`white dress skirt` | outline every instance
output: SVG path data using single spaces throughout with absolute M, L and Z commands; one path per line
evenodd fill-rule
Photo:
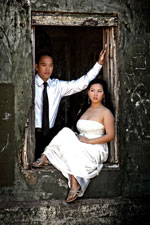
M 77 180 L 80 185 L 82 190 L 79 195 L 79 197 L 82 197 L 91 179 L 92 178 L 98 175 L 101 170 L 103 166 L 103 162 L 107 161 L 108 155 L 108 148 L 107 143 L 103 144 L 88 144 L 84 143 L 79 140 L 74 132 L 69 128 L 65 127 L 54 137 L 48 146 L 44 150 L 43 154 L 45 154 L 51 163 L 68 179 L 68 184 L 70 188 L 70 179 L 69 175 L 73 175 Z M 99 137 L 104 135 L 104 126 L 100 123 L 96 121 L 90 120 L 79 119 L 77 123 L 77 128 L 80 134 L 81 135 L 86 137 L 90 139 Z

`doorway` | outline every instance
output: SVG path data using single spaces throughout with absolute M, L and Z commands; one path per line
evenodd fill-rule
M 117 44 L 118 40 L 117 19 L 116 15 L 80 14 L 59 13 L 59 14 L 52 13 L 32 12 L 32 32 L 33 54 L 33 94 L 34 92 L 34 80 L 35 72 L 34 70 L 35 60 L 40 51 L 49 51 L 53 57 L 54 63 L 54 70 L 51 78 L 57 78 L 63 80 L 71 80 L 79 78 L 87 72 L 95 63 L 101 50 L 106 43 L 107 45 L 107 51 L 103 68 L 97 77 L 102 78 L 107 81 L 109 92 L 111 97 L 111 101 L 114 109 L 115 121 L 115 139 L 110 146 L 110 151 L 107 168 L 118 168 L 119 163 L 118 154 L 118 138 L 117 134 L 118 126 L 118 106 L 119 98 L 118 91 L 119 93 L 117 64 Z M 86 91 L 82 92 L 62 99 L 55 124 L 55 132 L 57 133 L 62 127 L 66 126 L 72 128 L 72 125 L 80 108 L 82 103 L 85 101 Z M 34 151 L 32 142 L 29 143 L 22 154 L 26 156 L 24 159 L 24 167 L 26 168 L 34 161 L 33 153 Z M 28 127 L 26 143 L 30 138 L 31 129 Z M 30 122 L 30 126 L 34 128 Z M 34 93 L 33 98 L 34 100 Z
M 103 36 L 102 29 L 98 27 L 91 27 L 53 26 L 35 26 L 35 57 L 42 51 L 46 51 L 50 52 L 53 57 L 54 63 L 54 70 L 51 78 L 55 78 L 67 81 L 77 79 L 83 75 L 95 64 L 98 59 L 99 53 L 103 46 Z M 72 123 L 75 119 L 78 111 L 83 103 L 85 95 L 85 91 L 71 96 L 66 97 L 61 100 L 61 103 L 55 124 L 55 129 L 56 133 L 65 126 L 72 128 Z M 102 79 L 103 74 L 102 69 L 99 75 Z

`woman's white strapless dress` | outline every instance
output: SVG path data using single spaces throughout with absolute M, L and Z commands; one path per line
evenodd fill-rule
M 103 144 L 88 144 L 84 143 L 79 140 L 74 132 L 69 128 L 65 127 L 54 137 L 43 153 L 45 154 L 51 163 L 68 179 L 68 184 L 70 188 L 70 181 L 69 174 L 74 176 L 77 180 L 80 185 L 81 185 L 82 191 L 78 197 L 82 197 L 90 181 L 90 179 L 98 175 L 101 170 L 103 166 L 103 162 L 107 161 L 108 155 L 108 148 L 107 143 Z M 81 135 L 86 137 L 90 139 L 99 137 L 104 135 L 105 129 L 104 131 L 104 126 L 100 123 L 96 121 L 90 120 L 79 119 L 77 123 L 77 128 L 80 134 Z

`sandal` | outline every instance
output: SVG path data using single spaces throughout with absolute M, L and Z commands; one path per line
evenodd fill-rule
M 66 201 L 67 203 L 71 203 L 72 202 L 76 199 L 77 199 L 79 194 L 80 194 L 81 190 L 81 187 L 79 190 L 74 190 L 76 191 L 70 190 L 67 200 L 66 198 Z M 71 193 L 74 193 L 75 194 L 74 197 L 70 198 L 69 197 Z M 68 200 L 68 198 L 69 198 L 69 199 Z
M 32 167 L 38 168 L 42 168 L 40 167 L 44 166 L 48 165 L 48 161 L 46 160 L 44 159 L 46 158 L 42 158 L 42 157 L 38 159 L 33 163 Z

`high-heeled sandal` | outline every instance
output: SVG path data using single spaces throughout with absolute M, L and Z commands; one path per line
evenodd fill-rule
M 44 166 L 48 165 L 48 163 L 46 159 L 41 157 L 42 158 L 37 159 L 32 165 L 32 167 L 38 168 L 42 168 L 40 167 Z
M 70 203 L 77 199 L 79 194 L 80 194 L 81 190 L 81 188 L 78 190 L 70 190 L 69 193 L 68 198 L 66 200 L 67 203 Z M 71 193 L 74 193 L 75 194 L 74 197 L 73 197 L 69 199 L 68 199 Z

